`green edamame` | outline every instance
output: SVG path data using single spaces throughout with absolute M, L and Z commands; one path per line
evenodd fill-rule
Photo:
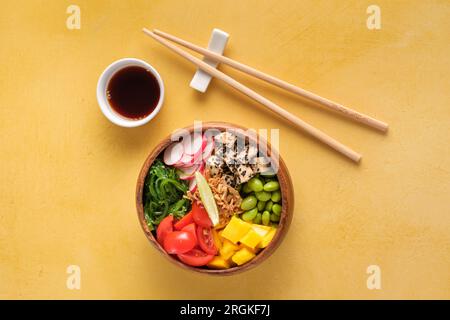
M 276 181 L 268 181 L 263 187 L 264 191 L 271 192 L 273 192 L 279 190 L 279 183 Z
M 244 221 L 249 222 L 253 220 L 256 216 L 258 213 L 258 207 L 257 209 L 256 207 L 252 209 L 243 213 L 242 216 L 241 216 Z
M 242 203 L 241 204 L 241 209 L 245 211 L 247 211 L 253 209 L 257 204 L 257 199 L 255 196 L 251 195 L 243 199 Z
M 274 191 L 271 195 L 271 200 L 274 202 L 279 202 L 281 199 L 281 193 L 278 189 L 278 191 Z
M 264 201 L 258 201 L 257 205 L 258 211 L 261 211 L 262 212 L 266 206 L 266 202 Z
M 267 201 L 271 199 L 271 193 L 264 191 L 260 191 L 262 192 L 256 192 L 255 195 L 258 200 L 263 201 Z
M 253 191 L 249 188 L 248 183 L 245 183 L 242 188 L 242 191 L 247 194 Z
M 262 219 L 262 215 L 261 213 L 257 213 L 257 214 L 253 220 L 253 223 L 256 224 L 261 224 Z
M 272 211 L 273 202 L 270 200 L 268 201 L 267 201 L 265 206 L 265 210 L 270 211 L 268 212 Z
M 272 212 L 277 215 L 279 216 L 280 215 L 282 210 L 282 206 L 278 204 L 274 204 L 272 207 Z
M 256 177 L 254 177 L 248 181 L 247 184 L 250 190 L 254 191 L 255 192 L 259 192 L 263 191 L 264 187 L 263 182 L 259 179 Z
M 273 222 L 278 222 L 280 220 L 280 216 L 275 214 L 276 213 L 272 213 L 270 217 L 270 220 Z
M 262 223 L 267 226 L 268 224 L 269 226 L 270 220 L 270 213 L 268 211 L 264 211 L 262 215 Z
M 274 171 L 269 170 L 265 172 L 261 172 L 261 176 L 265 178 L 273 178 L 277 175 L 276 174 L 272 172 Z

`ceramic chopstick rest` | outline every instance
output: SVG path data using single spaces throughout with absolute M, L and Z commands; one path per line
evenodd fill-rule
M 208 49 L 214 52 L 219 54 L 223 54 L 225 48 L 229 37 L 229 34 L 219 29 L 215 28 L 212 32 L 210 40 L 208 45 Z M 204 93 L 207 89 L 212 78 L 209 74 L 203 71 L 204 70 L 197 69 L 196 73 L 191 81 L 190 86 L 198 91 Z M 218 66 L 218 62 L 215 61 L 206 57 L 205 56 L 204 62 L 215 68 Z

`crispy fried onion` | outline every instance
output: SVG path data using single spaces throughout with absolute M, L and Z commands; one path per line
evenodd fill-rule
M 242 211 L 240 207 L 242 199 L 238 191 L 227 183 L 222 175 L 218 175 L 211 177 L 208 170 L 205 170 L 204 176 L 208 183 L 211 189 L 217 205 L 219 212 L 219 224 L 218 228 L 224 227 L 230 220 L 233 215 L 241 213 Z M 198 189 L 192 194 L 189 190 L 186 196 L 189 200 L 194 201 L 201 203 L 201 201 Z

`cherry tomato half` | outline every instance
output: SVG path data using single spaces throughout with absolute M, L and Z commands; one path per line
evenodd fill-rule
M 209 218 L 208 214 L 203 206 L 199 205 L 194 201 L 192 205 L 193 219 L 196 224 L 203 227 L 207 228 L 212 227 L 212 223 L 210 218 Z
M 200 248 L 208 254 L 212 255 L 216 255 L 217 253 L 217 249 L 215 245 L 214 240 L 212 233 L 211 228 L 204 228 L 200 226 L 197 226 L 197 240 L 199 244 Z
M 169 215 L 163 219 L 160 223 L 157 228 L 157 241 L 162 245 L 164 244 L 164 240 L 167 234 L 173 231 L 173 216 L 171 215 Z
M 174 224 L 174 228 L 177 230 L 181 230 L 186 226 L 191 223 L 194 222 L 193 217 L 193 212 L 191 211 L 182 218 Z
M 196 227 L 195 223 L 190 223 L 192 224 L 189 224 L 182 229 L 182 231 L 184 231 L 192 233 L 195 239 L 197 245 L 198 240 L 197 242 L 197 234 Z
M 177 255 L 180 260 L 184 263 L 191 266 L 203 266 L 210 262 L 214 257 L 214 255 L 207 254 L 207 253 L 197 248 L 195 248 L 190 251 L 186 253 Z
M 169 233 L 165 236 L 164 243 L 164 248 L 168 254 L 180 254 L 185 253 L 193 249 L 197 242 L 194 235 L 190 232 L 184 231 L 174 231 Z

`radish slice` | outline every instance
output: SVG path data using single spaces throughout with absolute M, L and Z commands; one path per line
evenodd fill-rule
M 212 137 L 208 139 L 207 138 L 207 142 L 205 147 L 202 153 L 202 160 L 207 160 L 212 153 L 212 152 L 214 148 L 214 141 Z
M 193 155 L 193 163 L 196 164 L 200 164 L 200 162 L 201 162 L 203 158 L 202 157 L 202 152 L 203 152 L 201 148 L 197 153 Z
M 197 188 L 197 184 L 196 179 L 192 179 L 189 184 L 189 190 L 192 194 L 193 193 L 195 192 Z
M 169 166 L 173 165 L 181 160 L 183 155 L 183 150 L 184 150 L 183 146 L 179 141 L 178 143 L 174 143 L 165 149 L 164 154 L 164 163 Z
M 202 134 L 195 133 L 192 135 L 183 137 L 183 141 L 184 153 L 188 155 L 196 155 L 197 153 L 202 151 L 206 144 L 206 142 Z
M 205 162 L 202 161 L 197 171 L 198 171 L 202 174 L 204 173 L 205 167 Z
M 183 154 L 182 158 L 176 163 L 173 166 L 177 168 L 181 168 L 188 167 L 192 166 L 194 164 L 194 160 L 192 156 L 191 155 Z
M 194 166 L 180 168 L 179 170 L 182 171 L 183 174 L 188 175 L 192 175 L 199 169 L 200 165 L 192 165 Z
M 179 169 L 178 174 L 180 179 L 183 180 L 191 180 L 196 176 L 193 174 L 187 174 L 183 172 L 180 170 Z

